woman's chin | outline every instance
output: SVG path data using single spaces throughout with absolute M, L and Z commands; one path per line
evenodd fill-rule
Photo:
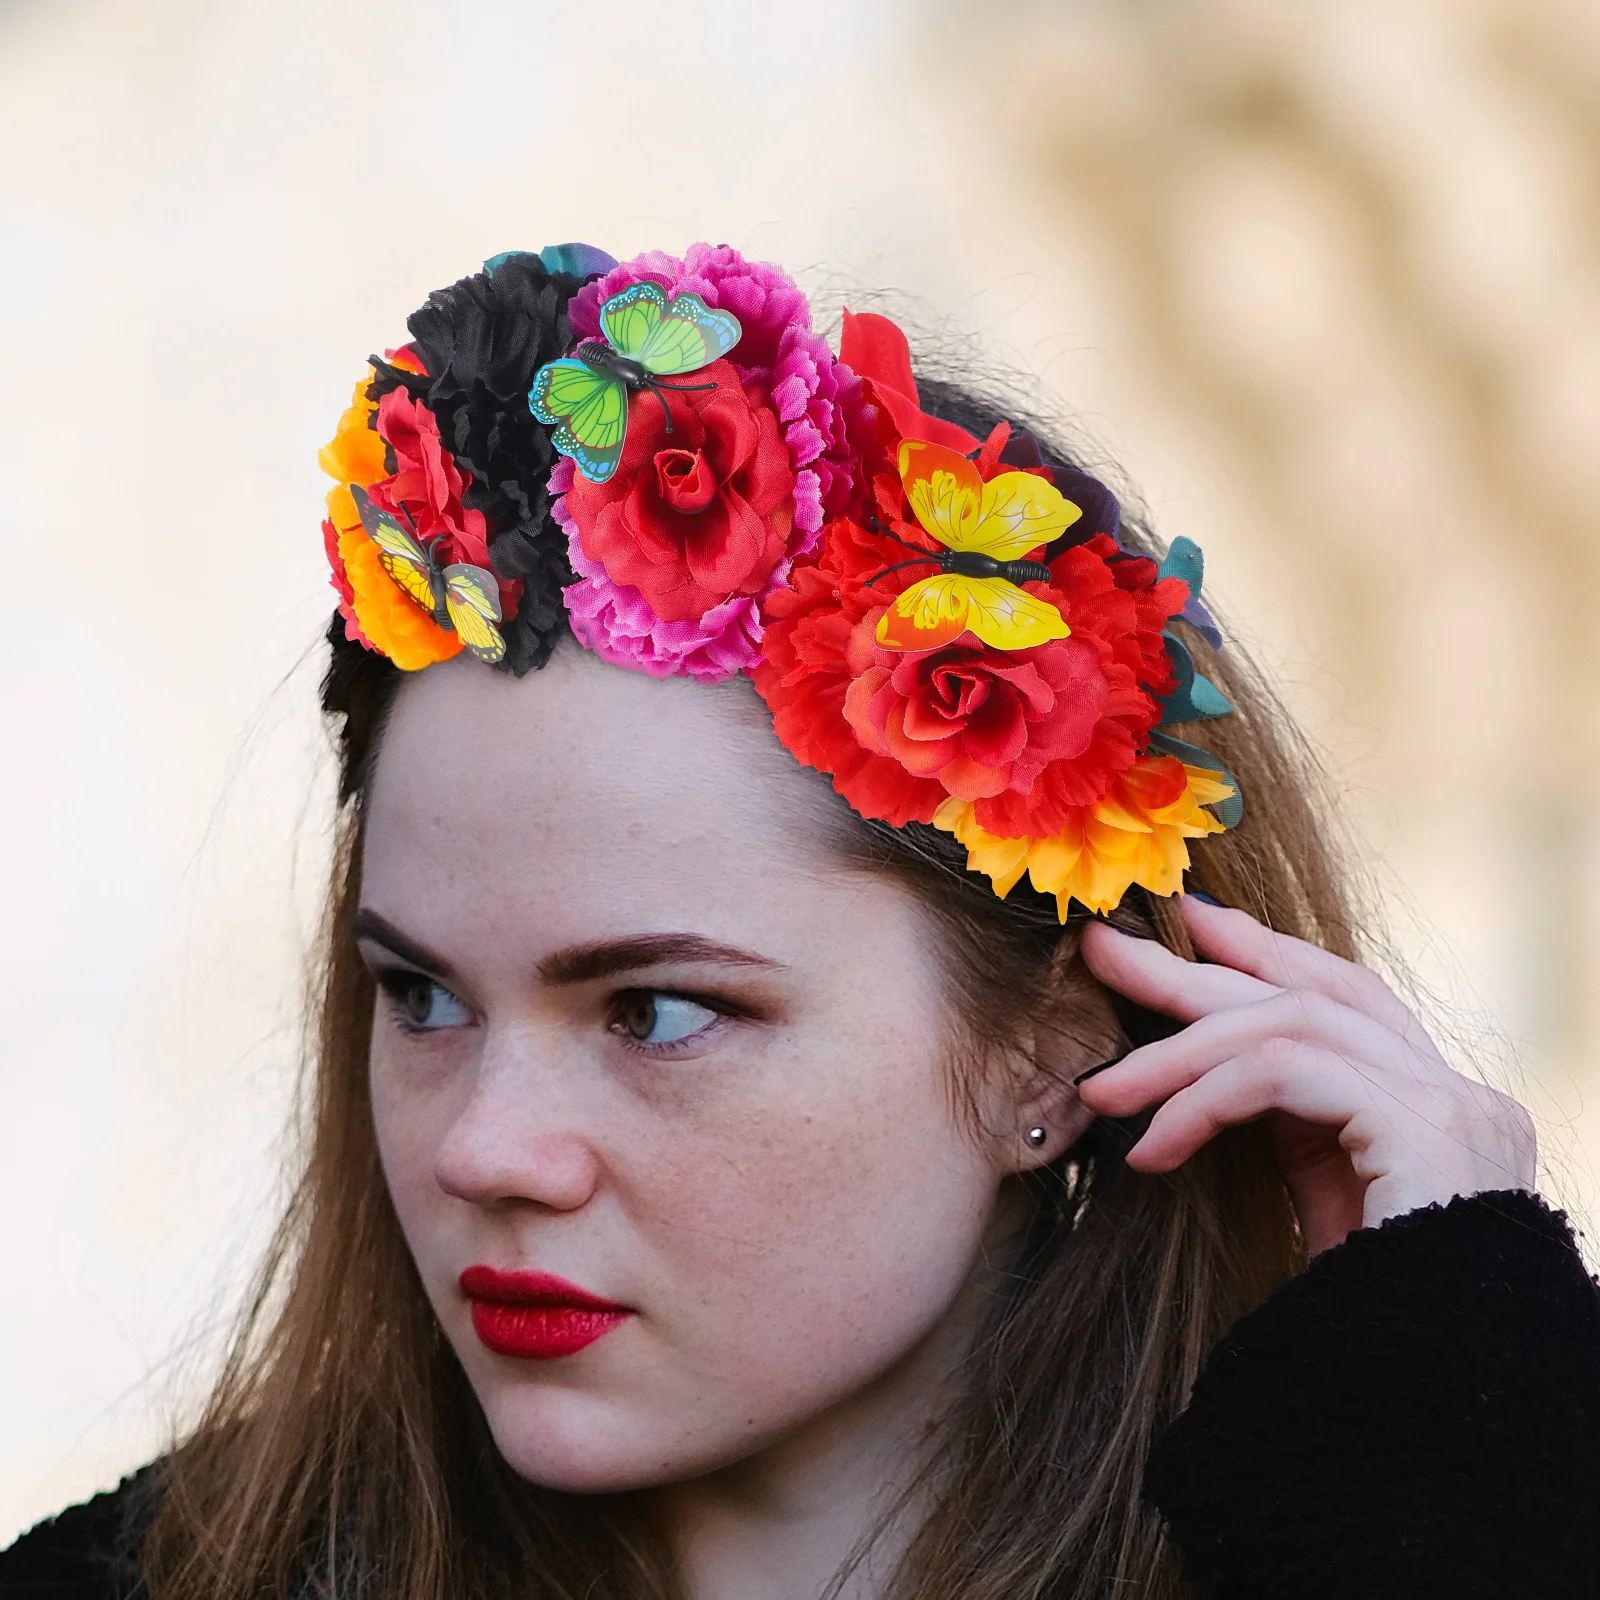
M 525 1395 L 484 1407 L 495 1445 L 506 1462 L 519 1476 L 548 1489 L 571 1494 L 604 1494 L 646 1489 L 695 1477 L 729 1464 L 750 1453 L 751 1440 L 723 1441 L 719 1450 L 710 1439 L 690 1440 L 680 1431 L 587 1396 L 545 1394 L 532 1401 Z

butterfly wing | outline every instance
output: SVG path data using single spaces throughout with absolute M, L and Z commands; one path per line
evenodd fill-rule
M 506 655 L 505 639 L 496 625 L 502 617 L 498 583 L 492 573 L 478 566 L 459 562 L 443 569 L 447 613 L 450 621 L 466 647 L 474 656 L 490 665 L 496 664 Z
M 921 527 L 949 549 L 969 549 L 979 521 L 984 486 L 976 467 L 958 452 L 947 447 L 910 439 L 901 442 L 898 463 L 906 496 Z
M 556 427 L 551 437 L 554 448 L 574 459 L 591 483 L 604 483 L 614 473 L 622 452 L 627 416 L 626 386 L 608 374 L 574 358 L 562 358 L 538 368 L 528 398 L 530 410 L 541 422 Z
M 983 484 L 978 520 L 969 542 L 960 548 L 982 552 L 1002 561 L 1021 559 L 1036 548 L 1048 544 L 1082 516 L 1081 508 L 1066 499 L 1052 483 L 1030 473 L 1015 471 L 1001 474 Z
M 948 548 L 983 553 L 999 560 L 1014 560 L 1051 541 L 1081 516 L 1081 509 L 1064 498 L 1051 482 L 1030 473 L 1013 470 L 984 483 L 975 465 L 950 448 L 908 439 L 900 447 L 899 466 L 905 493 L 921 525 Z
M 967 590 L 972 581 L 955 574 L 939 573 L 911 584 L 891 604 L 880 619 L 876 631 L 877 642 L 886 648 L 898 650 L 930 650 L 954 642 L 968 627 L 969 598 Z
M 966 585 L 967 627 L 984 643 L 1003 651 L 1023 650 L 1069 636 L 1071 630 L 1055 605 L 1002 578 L 962 579 Z
M 667 303 L 657 323 L 635 357 L 650 372 L 661 377 L 691 373 L 727 354 L 742 338 L 742 324 L 730 313 L 709 309 L 697 295 L 685 292 L 677 295 Z
M 641 352 L 658 326 L 667 306 L 667 293 L 657 284 L 649 280 L 632 285 L 607 300 L 600 309 L 599 317 L 602 330 L 609 344 L 620 354 L 631 359 L 641 360 Z
M 982 553 L 1001 561 L 1016 560 L 1055 537 L 1081 513 L 1047 481 L 1025 472 L 1005 473 L 985 484 L 975 465 L 953 449 L 921 441 L 905 440 L 900 446 L 899 463 L 904 491 L 922 528 L 951 550 Z M 1005 651 L 1027 649 L 1069 635 L 1070 630 L 1058 608 L 1003 578 L 977 578 L 943 572 L 908 587 L 887 610 L 878 627 L 878 642 L 888 648 L 905 650 L 939 648 L 969 629 L 984 643 Z
M 940 573 L 913 584 L 900 594 L 879 620 L 876 636 L 878 644 L 894 650 L 931 650 L 955 642 L 966 630 L 997 650 L 1012 651 L 1030 648 L 1071 634 L 1058 608 L 1002 578 L 973 578 L 953 573 Z
M 398 520 L 375 504 L 360 485 L 350 485 L 350 491 L 365 531 L 378 549 L 380 562 L 391 578 L 416 604 L 432 617 L 437 611 L 433 579 L 434 564 L 417 540 Z

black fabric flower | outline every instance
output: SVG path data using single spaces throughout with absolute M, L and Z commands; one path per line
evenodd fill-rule
M 584 280 L 569 274 L 547 272 L 537 254 L 511 254 L 493 270 L 477 273 L 433 294 L 407 321 L 414 349 L 427 375 L 412 374 L 375 358 L 377 396 L 404 385 L 438 420 L 442 440 L 472 481 L 461 497 L 466 507 L 483 511 L 489 524 L 489 558 L 499 577 L 522 579 L 523 592 L 516 616 L 502 627 L 508 644 L 504 665 L 519 676 L 544 664 L 568 624 L 561 589 L 575 580 L 568 560 L 566 535 L 551 517 L 546 482 L 556 457 L 548 431 L 530 413 L 526 396 L 538 367 L 569 352 L 568 302 Z

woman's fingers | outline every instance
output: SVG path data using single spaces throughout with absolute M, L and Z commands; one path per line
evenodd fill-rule
M 1136 938 L 1098 921 L 1086 927 L 1082 947 L 1084 958 L 1091 972 L 1104 984 L 1145 1008 L 1188 1022 L 1227 1008 L 1251 1004 L 1275 994 L 1276 986 L 1225 965 L 1209 965 L 1184 960 L 1153 939 Z
M 1367 968 L 1299 939 L 1272 931 L 1247 913 L 1185 896 L 1181 904 L 1185 921 L 1197 950 L 1209 961 L 1222 964 L 1280 988 L 1312 990 L 1362 1012 L 1395 1031 L 1415 1038 L 1423 1033 L 1411 1012 L 1381 978 Z
M 1362 1071 L 1392 1080 L 1395 1085 L 1444 1086 L 1455 1077 L 1431 1055 L 1421 1056 L 1392 1031 L 1359 1012 L 1316 993 L 1267 990 L 1268 998 L 1202 1017 L 1181 1032 L 1132 1051 L 1119 1062 L 1083 1082 L 1078 1090 L 1085 1104 L 1100 1115 L 1130 1116 L 1184 1089 L 1210 1071 L 1275 1038 L 1321 1046 L 1344 1060 L 1361 1062 Z
M 1147 1130 L 1126 1157 L 1130 1166 L 1153 1173 L 1177 1168 L 1224 1128 L 1269 1116 L 1279 1157 L 1309 1245 L 1315 1250 L 1336 1242 L 1363 1218 L 1368 1226 L 1407 1209 L 1484 1189 L 1531 1184 L 1535 1151 L 1532 1124 L 1515 1102 L 1452 1071 L 1410 1011 L 1375 974 L 1308 944 L 1270 931 L 1245 914 L 1186 899 L 1183 912 L 1203 962 L 1183 961 L 1158 942 L 1123 935 L 1104 923 L 1091 924 L 1084 937 L 1084 959 L 1098 979 L 1140 1005 L 1188 1023 L 1180 1033 L 1139 1048 L 1080 1084 L 1084 1105 L 1097 1114 L 1122 1117 L 1153 1110 Z
M 1167 1172 L 1180 1165 L 1225 1128 L 1256 1120 L 1274 1110 L 1309 1123 L 1344 1130 L 1360 1118 L 1369 1124 L 1354 1143 L 1366 1148 L 1381 1131 L 1396 1131 L 1405 1118 L 1404 1108 L 1333 1050 L 1280 1036 L 1267 1039 L 1205 1073 L 1164 1101 L 1126 1158 L 1129 1165 L 1146 1172 Z M 1350 1155 L 1352 1141 L 1347 1134 L 1342 1142 Z M 1365 1180 L 1377 1174 L 1359 1170 L 1357 1176 Z
M 1205 962 L 1184 961 L 1155 940 L 1135 938 L 1100 922 L 1089 925 L 1082 945 L 1086 962 L 1099 980 L 1143 1006 L 1188 1022 L 1228 1007 L 1251 1003 L 1278 989 L 1316 993 L 1368 1016 L 1443 1064 L 1421 1024 L 1381 978 L 1367 969 L 1300 940 L 1271 931 L 1244 912 L 1211 905 L 1188 896 L 1182 903 L 1190 933 Z
M 1355 1179 L 1364 1187 L 1364 1221 L 1369 1227 L 1389 1216 L 1456 1196 L 1509 1187 L 1532 1187 L 1537 1149 L 1530 1120 L 1519 1105 L 1492 1091 L 1462 1082 L 1462 1092 L 1451 1097 L 1388 1082 L 1327 1047 L 1279 1036 L 1265 1041 L 1207 1073 L 1163 1103 L 1125 1159 L 1135 1169 L 1153 1173 L 1174 1170 L 1222 1130 L 1272 1114 L 1290 1119 L 1287 1127 L 1323 1127 L 1334 1133 Z M 1337 1175 L 1302 1165 L 1284 1172 L 1304 1219 L 1318 1208 L 1335 1210 L 1343 1203 Z M 1317 1142 L 1301 1138 L 1302 1152 L 1314 1152 Z

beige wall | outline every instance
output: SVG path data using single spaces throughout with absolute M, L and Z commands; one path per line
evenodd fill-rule
M 1587 1193 L 1578 1135 L 1599 1041 L 1594 630 L 1600 321 L 1596 229 L 1600 30 L 1586 0 L 1383 0 L 1383 4 L 919 5 L 914 1 L 565 5 L 478 0 L 8 0 L 0 8 L 0 527 L 14 590 L 0 644 L 6 738 L 5 1048 L 0 1086 L 0 1537 L 146 1457 L 210 1358 L 230 1293 L 261 1240 L 294 1053 L 298 965 L 322 856 L 326 774 L 311 708 L 324 588 L 315 458 L 368 351 L 396 341 L 422 294 L 500 249 L 587 238 L 619 254 L 711 236 L 788 264 L 830 291 L 893 284 L 1048 385 L 1143 488 L 1163 530 L 1205 543 L 1215 589 L 1332 755 L 1361 836 L 1410 895 L 1399 941 L 1432 981 L 1506 1026 L 1571 1195 Z

